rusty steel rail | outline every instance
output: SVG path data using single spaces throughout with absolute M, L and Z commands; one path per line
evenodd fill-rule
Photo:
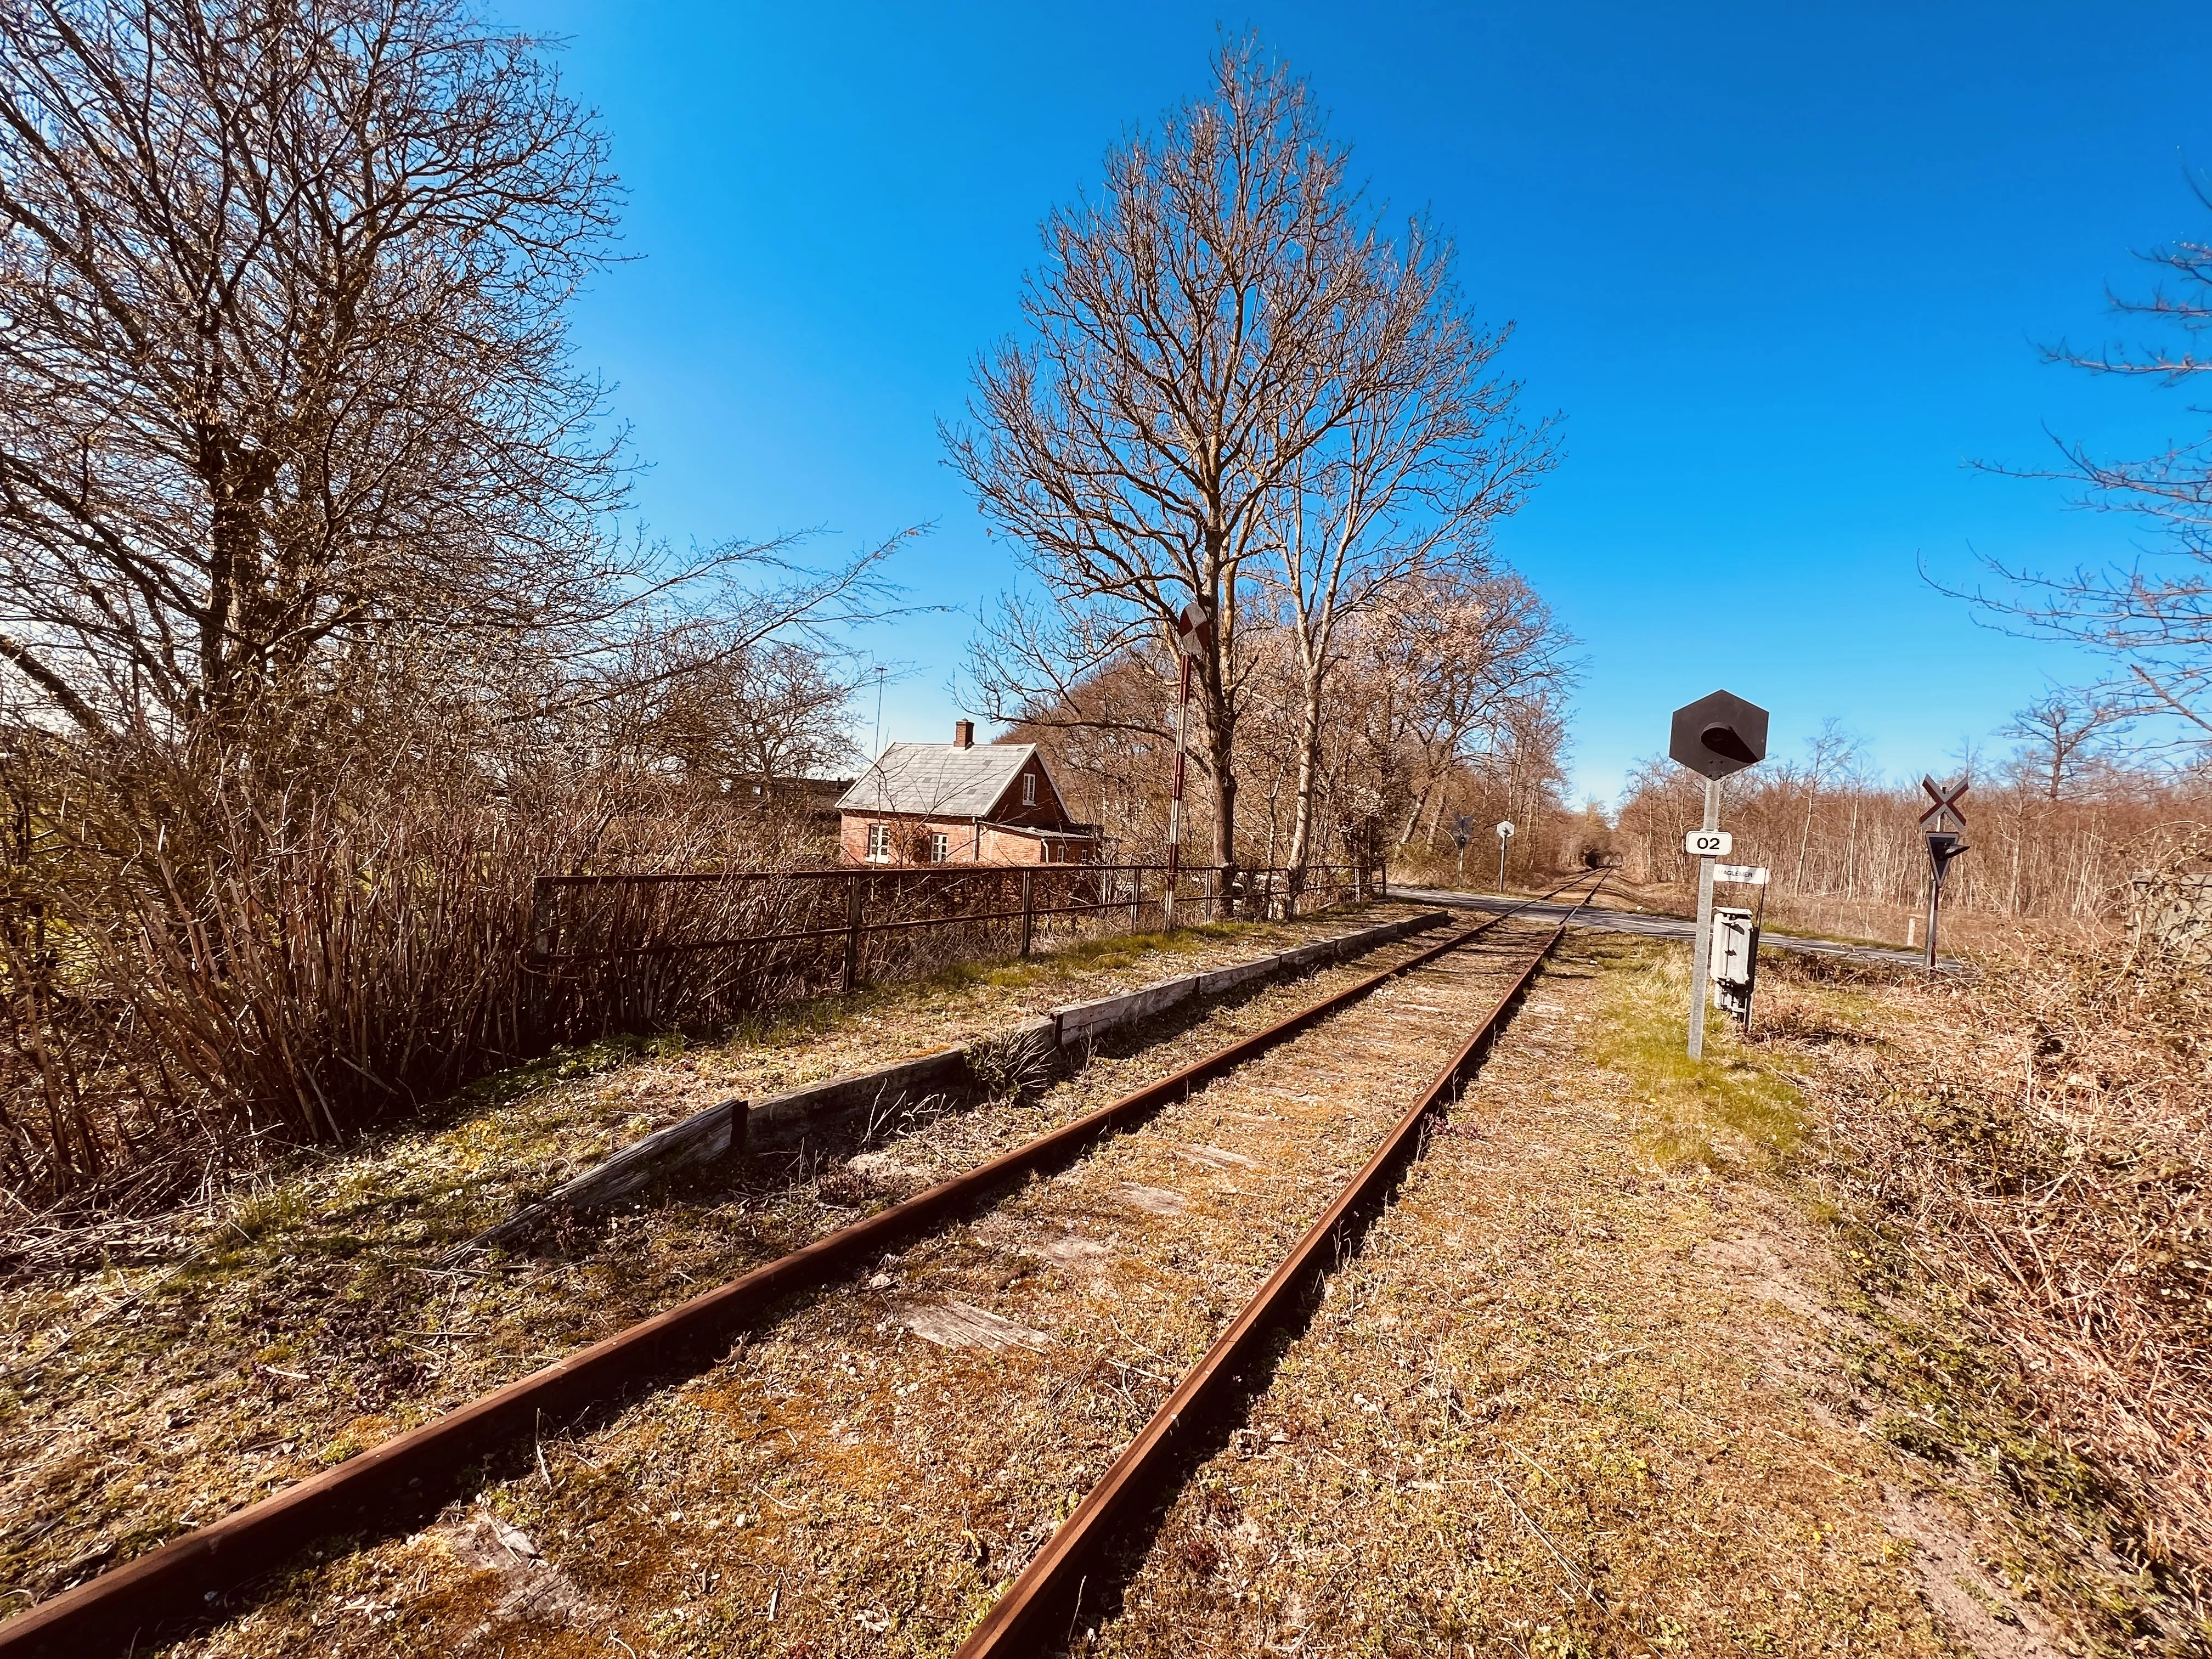
M 1142 1509 L 1170 1491 L 1178 1464 L 1225 1393 L 1242 1383 L 1241 1373 L 1262 1337 L 1279 1326 L 1321 1276 L 1350 1218 L 1385 1194 L 1403 1163 L 1414 1152 L 1425 1120 L 1447 1103 L 1573 918 L 1604 884 L 1600 878 L 1523 964 L 1482 1023 L 1224 1331 L 1184 1376 L 1152 1419 L 957 1650 L 953 1659 L 1002 1659 L 1044 1653 L 1065 1638 L 1080 1613 L 1081 1590 L 1101 1552 Z
M 387 1530 L 435 1514 L 471 1466 L 531 1435 L 544 1420 L 562 1421 L 628 1389 L 667 1376 L 788 1298 L 973 1205 L 1006 1180 L 1071 1156 L 1090 1142 L 1128 1126 L 1401 975 L 1458 949 L 1508 917 L 1502 913 L 1331 994 L 1153 1083 L 1001 1156 L 617 1334 L 312 1478 L 179 1537 L 0 1623 L 0 1659 L 81 1659 L 210 1620 L 222 1595 L 289 1560 L 311 1542 L 341 1533 Z M 1554 895 L 1588 878 L 1580 875 L 1552 890 Z

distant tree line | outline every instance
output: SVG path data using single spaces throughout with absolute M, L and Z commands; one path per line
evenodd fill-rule
M 1970 854 L 1952 866 L 1944 896 L 1947 909 L 1995 918 L 2090 921 L 2120 913 L 2134 872 L 2160 865 L 2212 817 L 2212 777 L 2146 764 L 2128 748 L 2075 741 L 2070 725 L 2052 731 L 2048 698 L 2027 709 L 2010 730 L 2022 737 L 2010 754 L 1992 763 L 1974 756 L 1945 769 L 1945 781 L 1967 777 Z M 1735 862 L 1768 865 L 1771 872 L 1771 900 L 1832 905 L 1893 928 L 1924 904 L 1929 867 L 1918 817 L 1929 801 L 1917 784 L 1884 780 L 1866 764 L 1863 746 L 1832 720 L 1796 758 L 1780 758 L 1737 775 L 1725 784 L 1723 820 L 1736 838 Z M 1672 884 L 1695 882 L 1695 862 L 1682 851 L 1683 835 L 1702 821 L 1702 781 L 1668 760 L 1651 759 L 1633 775 L 1618 812 L 1612 842 L 1631 879 Z

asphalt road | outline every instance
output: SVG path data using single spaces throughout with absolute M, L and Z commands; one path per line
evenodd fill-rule
M 1393 899 L 1497 912 L 1521 908 L 1518 913 L 1532 919 L 1557 921 L 1569 915 L 1571 905 L 1519 900 L 1513 897 L 1395 885 L 1389 890 Z M 1780 933 L 1761 929 L 1760 946 L 1855 960 L 1911 966 L 1923 966 L 1924 957 L 1918 950 L 1867 946 Z M 1576 926 L 1687 941 L 1693 936 L 1694 922 L 1691 919 L 1645 912 L 1592 908 L 1583 909 L 1576 919 Z M 1956 971 L 1960 965 L 1950 958 L 1940 958 L 1940 967 Z

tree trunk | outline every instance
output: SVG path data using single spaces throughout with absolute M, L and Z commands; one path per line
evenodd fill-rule
M 1310 664 L 1305 667 L 1299 715 L 1297 773 L 1291 848 L 1285 861 L 1293 884 L 1297 884 L 1311 855 L 1322 735 L 1322 673 Z
M 1808 793 L 1804 823 L 1794 881 L 1794 890 L 1799 896 L 1803 896 L 1805 868 L 1809 845 L 1810 834 L 1817 800 L 1817 790 Z
M 1212 787 L 1214 809 L 1212 861 L 1220 867 L 1222 890 L 1226 891 L 1236 872 L 1235 807 L 1237 785 L 1231 766 L 1234 750 L 1234 713 L 1225 707 L 1224 690 L 1228 656 L 1225 625 L 1217 636 L 1215 661 L 1201 665 L 1199 690 L 1203 718 L 1206 757 Z

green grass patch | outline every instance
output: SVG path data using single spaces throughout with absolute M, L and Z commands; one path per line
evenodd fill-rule
M 1693 1062 L 1686 1053 L 1689 967 L 1683 952 L 1631 946 L 1630 971 L 1616 974 L 1603 1007 L 1596 1056 L 1627 1076 L 1642 1096 L 1644 1117 L 1640 1137 L 1648 1152 L 1665 1168 L 1699 1164 L 1720 1173 L 1782 1172 L 1794 1163 L 1803 1146 L 1809 1117 L 1801 1093 L 1740 1038 L 1732 1022 L 1709 1009 L 1704 1060 Z

